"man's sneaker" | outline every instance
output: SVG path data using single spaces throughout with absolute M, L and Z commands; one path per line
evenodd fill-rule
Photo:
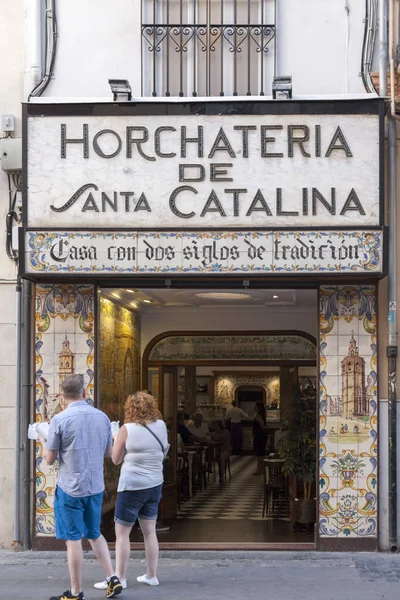
M 159 584 L 157 577 L 155 577 L 149 578 L 146 573 L 145 575 L 137 577 L 137 581 L 140 583 L 144 583 L 151 586 L 158 586 Z
M 104 581 L 98 582 L 94 584 L 94 588 L 100 590 L 106 590 L 108 586 L 108 581 L 106 578 Z M 125 579 L 120 579 L 120 581 L 123 590 L 127 589 L 127 580 Z
M 115 597 L 121 593 L 123 589 L 122 585 L 118 577 L 114 575 L 113 576 L 109 578 L 106 593 L 106 597 L 109 598 Z
M 77 596 L 76 594 L 72 594 L 70 590 L 66 590 L 63 594 L 57 596 L 53 596 L 48 600 L 85 600 L 83 592 L 80 592 Z

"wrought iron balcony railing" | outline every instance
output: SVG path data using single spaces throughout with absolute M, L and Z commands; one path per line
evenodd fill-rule
M 189 96 L 264 95 L 270 92 L 272 79 L 276 69 L 276 27 L 275 22 L 276 0 L 142 0 L 142 81 L 143 95 L 162 96 Z

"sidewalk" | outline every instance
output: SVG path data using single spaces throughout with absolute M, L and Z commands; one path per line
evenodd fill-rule
M 400 555 L 364 553 L 256 552 L 219 553 L 211 552 L 165 552 L 161 554 L 159 573 L 160 587 L 152 588 L 136 583 L 136 577 L 146 572 L 142 553 L 135 553 L 132 557 L 129 570 L 128 589 L 118 597 L 122 599 L 149 600 L 204 600 L 216 598 L 220 600 L 259 600 L 263 599 L 284 600 L 393 600 L 400 597 Z M 0 600 L 47 600 L 51 595 L 60 593 L 69 587 L 65 553 L 39 552 L 0 552 Z M 105 597 L 104 593 L 93 589 L 92 583 L 103 579 L 102 570 L 91 554 L 85 554 L 84 576 L 84 590 L 86 600 L 99 600 Z

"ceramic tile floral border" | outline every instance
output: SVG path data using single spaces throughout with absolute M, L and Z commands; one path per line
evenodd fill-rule
M 361 286 L 324 286 L 320 288 L 320 442 L 319 469 L 319 533 L 321 537 L 373 538 L 377 536 L 377 346 L 376 289 L 373 285 Z
M 93 401 L 94 393 L 94 288 L 90 285 L 36 285 L 35 302 L 35 421 L 50 421 L 51 417 L 65 408 L 61 393 L 61 385 L 64 378 L 70 373 L 82 373 L 85 377 L 87 397 Z M 35 530 L 37 536 L 55 536 L 53 505 L 57 473 L 57 466 L 49 467 L 42 458 L 42 445 L 37 441 L 36 446 L 36 503 Z
M 382 231 L 273 231 L 141 232 L 27 232 L 25 254 L 26 272 L 31 273 L 59 272 L 64 273 L 138 273 L 172 273 L 176 274 L 243 273 L 284 275 L 291 272 L 306 273 L 378 273 L 382 271 Z

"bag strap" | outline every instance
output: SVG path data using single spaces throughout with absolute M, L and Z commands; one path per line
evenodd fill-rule
M 163 454 L 165 454 L 165 449 L 162 443 L 156 434 L 146 425 L 144 425 L 144 426 L 158 442 L 160 444 Z

